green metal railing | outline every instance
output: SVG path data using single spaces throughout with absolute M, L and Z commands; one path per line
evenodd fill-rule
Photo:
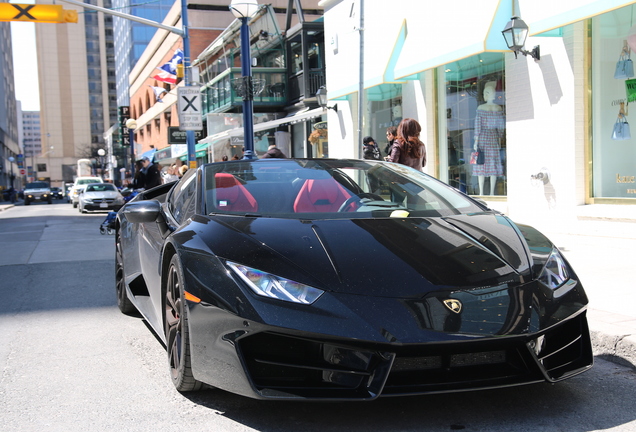
M 234 67 L 227 70 L 220 74 L 213 80 L 208 83 L 202 88 L 203 114 L 219 112 L 224 112 L 234 106 L 240 106 L 243 99 L 234 88 L 232 84 L 233 80 L 241 78 L 241 67 Z M 259 80 L 263 80 L 263 89 L 259 94 L 255 95 L 253 101 L 254 107 L 273 106 L 285 106 L 287 101 L 287 95 L 286 68 L 266 68 L 256 67 L 252 69 L 252 76 L 255 81 Z

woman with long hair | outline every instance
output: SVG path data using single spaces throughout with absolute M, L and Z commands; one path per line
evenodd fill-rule
M 387 160 L 405 165 L 421 171 L 426 164 L 426 149 L 424 144 L 419 138 L 421 130 L 421 126 L 415 119 L 409 118 L 404 118 L 397 127 L 397 137 Z

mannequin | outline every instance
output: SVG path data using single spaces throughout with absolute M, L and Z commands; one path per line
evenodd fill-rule
M 505 121 L 502 107 L 494 103 L 496 95 L 496 81 L 489 81 L 484 85 L 483 95 L 485 103 L 478 106 L 475 120 L 474 139 L 474 146 L 475 152 L 478 148 L 485 154 L 485 161 L 483 165 L 470 165 L 474 168 L 472 174 L 478 176 L 479 194 L 484 196 L 484 189 L 485 177 L 489 176 L 490 195 L 494 195 L 497 177 L 503 175 L 503 168 L 500 157 L 500 139 L 503 134 L 505 126 Z

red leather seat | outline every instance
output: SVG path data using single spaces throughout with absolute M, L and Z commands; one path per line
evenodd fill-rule
M 226 173 L 215 173 L 216 193 L 215 205 L 220 210 L 239 212 L 254 212 L 258 211 L 258 204 L 256 200 L 251 194 L 232 174 Z
M 298 194 L 294 203 L 294 212 L 337 212 L 341 205 L 351 196 L 338 182 L 331 178 L 325 179 L 309 179 L 305 181 Z

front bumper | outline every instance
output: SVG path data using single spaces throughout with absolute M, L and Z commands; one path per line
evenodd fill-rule
M 85 203 L 82 208 L 88 211 L 117 211 L 124 205 L 122 204 L 108 204 L 104 206 L 101 204 L 93 204 Z
M 280 328 L 273 328 L 232 316 L 215 308 L 213 314 L 207 306 L 195 305 L 191 307 L 191 345 L 193 372 L 196 379 L 222 389 L 257 399 L 351 400 L 371 400 L 381 396 L 399 396 L 464 391 L 512 386 L 542 382 L 557 382 L 588 370 L 593 364 L 592 348 L 585 311 L 544 331 L 533 334 L 504 337 L 477 337 L 470 339 L 409 344 L 381 343 L 306 333 Z M 212 322 L 237 329 L 223 334 L 212 335 L 209 330 L 215 327 Z
M 27 199 L 30 201 L 48 201 L 53 199 L 52 195 L 50 194 L 25 194 L 25 199 Z

